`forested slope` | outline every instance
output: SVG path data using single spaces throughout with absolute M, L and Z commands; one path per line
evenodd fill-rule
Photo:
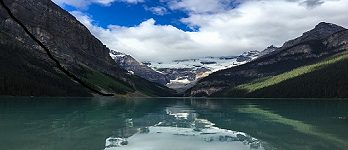
M 348 97 L 347 92 L 347 79 L 345 74 L 348 74 L 347 69 L 346 53 L 348 49 L 348 30 L 342 27 L 329 23 L 321 22 L 313 29 L 306 32 L 301 36 L 292 40 L 285 42 L 282 47 L 278 48 L 273 52 L 246 64 L 216 72 L 201 80 L 192 88 L 185 92 L 187 96 L 209 96 L 214 97 L 218 96 L 227 97 L 297 97 L 314 98 L 328 97 L 332 98 L 341 97 Z

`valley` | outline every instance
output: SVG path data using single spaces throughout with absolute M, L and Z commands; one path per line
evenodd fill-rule
M 268 54 L 274 51 L 277 47 L 272 45 L 261 51 L 253 50 L 255 51 L 248 51 L 238 56 L 228 56 L 214 57 L 210 56 L 199 58 L 194 58 L 188 59 L 167 61 L 163 62 L 149 61 L 140 62 L 136 61 L 133 57 L 124 53 L 111 50 L 110 55 L 115 61 L 119 65 L 131 73 L 139 76 L 149 80 L 155 82 L 159 83 L 177 91 L 178 93 L 182 93 L 193 86 L 196 82 L 214 72 L 241 65 L 251 61 L 257 58 Z
M 223 56 L 189 57 L 184 59 L 161 61 L 138 61 L 130 55 L 116 50 L 111 50 L 98 39 L 81 23 L 73 16 L 49 0 L 38 1 L 5 0 L 5 2 L 18 18 L 39 41 L 49 48 L 54 58 L 58 60 L 63 67 L 91 87 L 99 91 L 119 97 L 167 97 L 176 96 L 199 97 L 272 97 L 321 98 L 347 98 L 347 69 L 348 31 L 343 27 L 335 24 L 323 22 L 318 23 L 313 29 L 306 31 L 300 36 L 285 42 L 282 46 L 278 47 L 272 45 L 262 50 L 250 50 L 236 56 L 232 55 Z M 1 53 L 0 96 L 99 96 L 94 92 L 86 89 L 63 73 L 47 55 L 43 48 L 26 34 L 22 28 L 10 17 L 4 9 L 0 7 L 0 43 Z

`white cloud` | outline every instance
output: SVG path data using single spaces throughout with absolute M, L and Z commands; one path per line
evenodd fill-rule
M 180 9 L 185 10 L 190 12 L 199 13 L 213 13 L 222 11 L 229 7 L 227 6 L 234 1 L 232 0 L 170 0 L 172 1 L 168 1 L 168 2 L 170 9 Z
M 138 26 L 128 28 L 124 27 L 116 26 L 109 26 L 109 32 L 107 32 L 117 40 L 109 41 L 106 45 L 110 46 L 110 48 L 115 50 L 125 52 L 142 61 L 147 60 L 151 60 L 155 59 L 161 61 L 178 58 L 182 58 L 183 53 L 191 53 L 189 52 L 195 48 L 192 47 L 194 42 L 189 35 L 185 32 L 174 27 L 170 25 L 164 26 L 155 25 L 155 19 L 150 19 L 143 22 Z M 109 38 L 109 36 L 105 36 L 105 38 Z
M 95 21 L 91 19 L 91 17 L 79 11 L 71 11 L 70 13 L 74 16 L 83 24 L 88 28 L 90 29 L 93 28 L 92 22 Z
M 322 21 L 333 23 L 347 27 L 348 25 L 348 17 L 347 0 L 342 0 L 320 1 L 320 3 L 311 3 L 311 0 L 281 0 L 275 1 L 267 0 L 251 1 L 246 0 L 234 9 L 230 9 L 222 11 L 215 10 L 221 7 L 210 0 L 212 7 L 202 8 L 197 6 L 197 10 L 187 4 L 185 10 L 190 9 L 189 17 L 181 19 L 181 21 L 191 26 L 197 26 L 201 28 L 194 32 L 186 32 L 170 25 L 155 25 L 155 19 L 149 19 L 134 27 L 126 27 L 111 25 L 106 29 L 93 25 L 93 20 L 84 14 L 75 12 L 73 14 L 90 29 L 92 33 L 111 49 L 127 53 L 131 55 L 140 61 L 151 60 L 155 60 L 160 61 L 208 56 L 223 56 L 238 55 L 245 51 L 252 50 L 261 50 L 272 44 L 280 46 L 286 41 L 299 36 L 304 32 L 314 28 L 315 25 Z M 177 3 L 184 2 L 194 5 L 197 1 L 184 0 Z M 176 7 L 182 9 L 184 8 Z
M 168 14 L 168 12 L 166 8 L 161 6 L 154 7 L 150 7 L 144 6 L 144 8 L 145 10 L 153 12 L 153 14 L 157 15 L 162 16 L 166 14 Z

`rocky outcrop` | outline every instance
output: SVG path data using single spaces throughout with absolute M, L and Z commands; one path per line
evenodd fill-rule
M 260 52 L 255 50 L 256 51 L 248 51 L 243 53 L 242 55 L 238 56 L 236 61 L 239 62 L 247 62 L 252 60 L 256 58 L 260 55 Z
M 112 50 L 110 52 L 110 56 L 113 58 L 116 63 L 131 73 L 137 75 L 150 81 L 155 82 L 160 84 L 165 85 L 169 82 L 165 75 L 162 74 L 155 71 L 149 67 L 135 60 L 132 56 L 119 52 Z
M 244 53 L 237 57 L 236 61 L 238 62 L 237 65 L 244 64 L 258 58 L 262 57 L 271 53 L 277 49 L 279 47 L 276 47 L 272 45 L 268 47 L 260 52 L 261 51 L 256 50 L 244 52 Z

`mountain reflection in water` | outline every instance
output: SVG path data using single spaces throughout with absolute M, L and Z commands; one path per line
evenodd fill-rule
M 252 137 L 246 133 L 224 129 L 219 128 L 214 126 L 215 124 L 206 119 L 199 118 L 198 114 L 188 106 L 182 103 L 177 103 L 176 105 L 168 107 L 157 113 L 152 113 L 140 118 L 132 119 L 126 119 L 127 127 L 114 131 L 114 135 L 106 139 L 105 150 L 114 150 L 123 149 L 132 150 L 137 149 L 145 150 L 163 150 L 192 149 L 209 150 L 214 149 L 225 150 L 247 150 L 254 149 L 267 150 L 274 149 L 270 144 Z
M 207 149 L 236 149 L 240 150 L 247 149 L 304 150 L 348 150 L 348 119 L 348 100 L 336 99 L 252 99 L 208 98 L 107 98 L 103 97 L 97 98 L 37 98 L 33 97 L 27 98 L 1 97 L 0 102 L 0 150 L 91 150 L 146 149 L 184 150 Z

